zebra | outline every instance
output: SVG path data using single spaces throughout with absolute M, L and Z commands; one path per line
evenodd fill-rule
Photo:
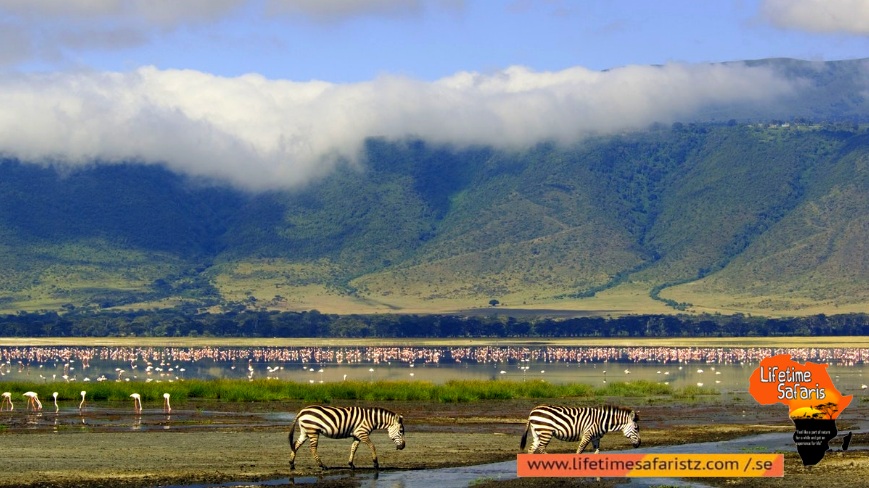
M 636 412 L 628 408 L 613 406 L 579 408 L 559 405 L 539 405 L 530 412 L 520 444 L 520 449 L 525 449 L 528 432 L 531 431 L 533 441 L 528 450 L 529 453 L 545 453 L 546 448 L 552 437 L 567 441 L 580 441 L 576 454 L 581 454 L 591 440 L 595 453 L 599 453 L 600 438 L 607 432 L 621 430 L 626 438 L 631 440 L 634 448 L 639 447 L 641 442 L 639 435 L 638 416 Z
M 288 436 L 291 449 L 290 460 L 290 469 L 295 469 L 296 452 L 306 440 L 310 438 L 310 449 L 313 457 L 321 469 L 327 469 L 317 452 L 318 439 L 320 434 L 337 439 L 353 437 L 354 441 L 350 449 L 349 466 L 355 469 L 354 458 L 360 442 L 365 443 L 371 450 L 374 468 L 380 469 L 375 448 L 369 437 L 370 433 L 376 429 L 387 429 L 389 435 L 399 451 L 405 448 L 403 417 L 385 408 L 345 407 L 338 407 L 314 405 L 303 408 L 297 415 Z M 294 431 L 298 423 L 300 431 L 300 437 L 294 442 Z

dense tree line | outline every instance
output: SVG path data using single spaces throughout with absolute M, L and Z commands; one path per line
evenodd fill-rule
M 555 318 L 519 318 L 502 315 L 478 316 L 450 315 L 343 315 L 323 314 L 317 311 L 298 312 L 238 311 L 219 314 L 209 313 L 187 313 L 177 310 L 158 311 L 74 311 L 65 314 L 24 312 L 0 316 L 0 337 L 194 337 L 201 336 L 224 337 L 343 337 L 438 338 L 483 337 L 741 337 L 752 336 L 836 336 L 869 335 L 869 314 L 822 315 L 788 318 L 769 318 L 740 315 L 632 315 L 608 318 L 601 317 Z

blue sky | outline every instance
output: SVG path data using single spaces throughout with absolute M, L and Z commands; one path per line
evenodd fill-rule
M 355 161 L 365 136 L 426 137 L 438 142 L 459 145 L 481 143 L 520 148 L 545 138 L 568 142 L 589 134 L 643 127 L 650 122 L 683 119 L 705 104 L 766 99 L 786 93 L 790 87 L 767 72 L 709 63 L 776 57 L 833 60 L 869 57 L 869 0 L 589 0 L 585 1 L 339 0 L 0 0 L 0 146 L 0 153 L 28 161 L 76 164 L 95 160 L 158 163 L 188 174 L 215 177 L 252 189 L 303 184 L 329 171 L 337 161 Z
M 684 0 L 472 1 L 450 0 L 193 0 L 174 2 L 159 0 L 43 0 L 0 0 L 0 25 L 5 24 L 6 52 L 0 56 L 7 70 L 50 71 L 89 68 L 104 71 L 125 71 L 145 65 L 165 69 L 191 69 L 227 77 L 256 72 L 270 79 L 321 80 L 338 83 L 366 81 L 386 72 L 430 81 L 462 71 L 491 72 L 519 64 L 537 71 L 559 70 L 575 66 L 601 70 L 634 64 L 645 65 L 675 62 L 702 63 L 780 57 L 820 60 L 861 58 L 869 55 L 869 4 L 864 0 Z

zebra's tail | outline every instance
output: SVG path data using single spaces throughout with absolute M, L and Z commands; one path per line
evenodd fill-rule
M 298 416 L 296 416 L 289 432 L 288 437 L 289 444 L 292 451 L 295 452 L 294 443 L 294 435 L 298 421 Z
M 528 431 L 529 433 L 530 421 L 526 421 L 526 426 L 520 441 L 520 450 L 524 450 L 526 446 Z

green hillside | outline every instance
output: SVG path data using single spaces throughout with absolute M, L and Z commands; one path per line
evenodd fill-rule
M 547 143 L 515 152 L 483 147 L 458 149 L 415 139 L 400 141 L 370 139 L 359 164 L 347 165 L 303 188 L 252 194 L 178 175 L 156 165 L 98 163 L 78 170 L 6 159 L 0 165 L 0 311 L 125 307 L 259 308 L 337 312 L 438 312 L 487 307 L 496 299 L 500 307 L 582 310 L 611 314 L 634 312 L 718 311 L 776 315 L 867 311 L 869 302 L 869 134 L 864 100 L 858 92 L 833 92 L 855 86 L 859 63 L 832 63 L 825 72 L 812 63 L 777 61 L 778 68 L 816 76 L 807 91 L 816 98 L 799 100 L 790 119 L 663 124 L 638 132 L 588 138 L 569 146 Z
M 866 290 L 869 134 L 852 124 L 791 124 L 787 127 L 732 124 L 683 125 L 584 141 L 568 148 L 545 144 L 516 154 L 484 149 L 454 151 L 417 141 L 393 142 L 371 140 L 363 168 L 347 167 L 303 190 L 250 195 L 190 181 L 154 166 L 96 166 L 72 173 L 10 161 L 3 162 L 0 215 L 3 305 L 7 310 L 76 307 L 232 306 L 349 311 L 437 311 L 486 306 L 493 298 L 507 306 L 618 310 L 662 310 L 667 299 L 689 309 L 724 309 L 785 314 L 826 307 L 861 306 L 869 300 Z
M 722 302 L 729 308 L 736 309 L 749 304 L 762 304 L 766 309 L 797 310 L 822 304 L 832 311 L 865 310 L 869 295 L 866 285 L 869 268 L 869 215 L 866 210 L 869 206 L 869 137 L 864 134 L 850 138 L 835 146 L 835 153 L 825 157 L 804 171 L 805 195 L 767 231 L 748 241 L 744 252 L 734 257 L 726 268 L 689 286 L 677 287 L 673 292 L 729 297 Z

